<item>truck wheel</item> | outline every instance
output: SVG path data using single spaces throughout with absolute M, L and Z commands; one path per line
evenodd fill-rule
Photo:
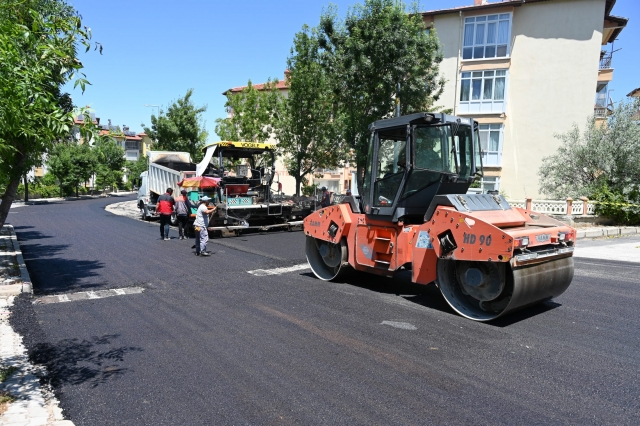
M 141 209 L 141 220 L 146 221 L 150 220 L 149 219 L 149 216 L 147 207 L 146 206 L 142 206 Z
M 171 215 L 170 222 L 172 226 L 177 226 L 178 224 L 177 216 L 176 212 L 173 212 Z

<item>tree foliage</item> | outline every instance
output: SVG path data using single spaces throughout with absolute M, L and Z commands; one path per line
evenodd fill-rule
M 408 11 L 403 2 L 396 0 L 365 0 L 363 4 L 356 4 L 342 21 L 338 19 L 335 9 L 331 7 L 322 14 L 319 29 L 319 43 L 322 50 L 322 64 L 329 72 L 336 108 L 334 118 L 340 127 L 342 138 L 352 147 L 357 165 L 361 169 L 366 159 L 368 143 L 368 125 L 374 121 L 394 115 L 395 101 L 399 94 L 402 114 L 430 110 L 443 91 L 444 79 L 439 76 L 439 63 L 443 60 L 435 30 L 427 31 L 415 2 Z M 400 83 L 400 94 L 396 91 Z
M 229 118 L 220 118 L 216 120 L 215 133 L 223 140 L 231 141 L 266 142 L 271 136 L 274 130 L 274 122 L 282 103 L 282 97 L 276 87 L 278 80 L 269 81 L 258 90 L 249 80 L 246 87 L 239 93 L 226 92 L 227 100 L 224 107 L 230 112 Z
M 590 118 L 583 133 L 576 124 L 566 133 L 555 136 L 562 141 L 556 154 L 544 158 L 539 172 L 541 192 L 555 198 L 586 196 L 590 198 L 597 198 L 598 193 L 612 192 L 628 198 L 640 191 L 640 127 L 637 116 L 640 106 L 640 100 L 619 102 L 608 119 L 606 125 L 598 125 L 594 116 Z
M 123 169 L 126 162 L 124 149 L 117 144 L 115 140 L 107 136 L 102 136 L 97 138 L 94 146 L 95 154 L 97 159 L 98 165 L 95 172 L 96 180 L 96 186 L 104 190 L 108 186 L 114 187 L 122 183 Z
M 89 29 L 82 26 L 80 16 L 63 0 L 11 0 L 0 3 L 0 157 L 0 175 L 5 176 L 6 185 L 0 206 L 0 227 L 5 221 L 10 207 L 15 197 L 20 179 L 31 167 L 41 164 L 43 154 L 57 141 L 67 136 L 73 121 L 73 114 L 69 96 L 61 94 L 60 89 L 64 83 L 72 80 L 84 90 L 88 82 L 80 72 L 82 65 L 77 59 L 76 47 L 81 44 L 89 51 L 91 34 Z
M 143 126 L 145 131 L 150 138 L 155 141 L 154 146 L 154 150 L 161 150 L 189 152 L 195 161 L 199 161 L 202 157 L 201 149 L 206 141 L 208 135 L 205 129 L 205 124 L 202 118 L 202 114 L 206 111 L 207 107 L 203 106 L 199 107 L 195 106 L 191 98 L 193 94 L 193 89 L 188 89 L 185 96 L 172 103 L 164 114 L 161 110 L 158 117 L 151 115 L 151 128 Z
M 78 196 L 78 188 L 86 183 L 99 166 L 96 152 L 88 144 L 69 143 L 57 143 L 49 153 L 48 162 L 48 166 L 51 173 L 57 178 L 60 183 L 61 195 L 63 195 L 64 187 L 74 189 Z
M 332 119 L 333 111 L 333 99 L 329 75 L 320 62 L 320 51 L 317 30 L 304 26 L 301 32 L 297 33 L 287 63 L 288 74 L 287 85 L 289 91 L 276 124 L 275 134 L 278 140 L 278 152 L 283 155 L 285 166 L 289 174 L 296 179 L 296 195 L 300 195 L 301 184 L 305 176 L 313 172 L 318 168 L 331 168 L 343 165 L 348 153 L 344 149 L 345 145 L 337 135 L 337 127 Z
M 139 180 L 141 173 L 148 170 L 148 157 L 144 156 L 140 156 L 137 161 L 126 161 L 126 165 L 125 167 L 127 175 L 127 181 L 135 183 L 133 184 L 139 185 Z

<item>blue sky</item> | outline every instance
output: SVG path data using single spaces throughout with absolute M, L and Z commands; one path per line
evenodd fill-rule
M 157 114 L 157 108 L 145 107 L 144 104 L 167 106 L 184 95 L 189 87 L 194 89 L 193 101 L 198 106 L 208 106 L 204 118 L 210 141 L 218 139 L 214 131 L 216 118 L 225 117 L 223 92 L 232 87 L 245 85 L 250 78 L 253 83 L 263 83 L 269 78 L 282 79 L 294 36 L 304 24 L 316 27 L 323 9 L 333 2 L 342 17 L 357 0 L 285 0 L 276 1 L 254 0 L 128 0 L 68 0 L 82 15 L 84 24 L 92 28 L 93 40 L 103 44 L 103 54 L 93 51 L 80 55 L 88 79 L 92 84 L 82 93 L 69 87 L 76 105 L 89 105 L 104 124 L 110 118 L 113 125 L 128 125 L 132 131 L 142 131 L 141 122 L 150 125 L 150 114 Z M 612 99 L 617 102 L 640 84 L 638 42 L 640 38 L 640 2 L 636 0 L 618 0 L 612 13 L 631 19 L 616 41 L 613 63 L 615 79 L 610 86 Z M 422 0 L 420 10 L 432 10 L 472 4 L 474 0 Z

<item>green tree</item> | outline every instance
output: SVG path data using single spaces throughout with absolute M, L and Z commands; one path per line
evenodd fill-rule
M 336 105 L 335 119 L 341 129 L 340 134 L 351 147 L 358 167 L 358 180 L 360 184 L 368 146 L 368 125 L 376 120 L 394 115 L 396 97 L 401 99 L 401 114 L 431 110 L 443 91 L 445 80 L 439 76 L 439 64 L 442 60 L 438 39 L 434 29 L 427 31 L 416 2 L 408 10 L 401 0 L 365 0 L 364 4 L 356 4 L 342 21 L 338 19 L 335 8 L 331 7 L 322 15 L 319 27 L 319 45 L 324 51 L 322 61 L 331 78 Z M 401 88 L 399 94 L 397 88 L 399 83 Z
M 148 170 L 148 157 L 142 156 L 136 161 L 127 161 L 125 167 L 128 181 L 136 185 L 139 185 L 139 178 L 141 173 Z
M 199 161 L 202 157 L 201 149 L 204 145 L 208 135 L 205 129 L 205 123 L 203 122 L 202 115 L 206 110 L 207 106 L 196 107 L 191 98 L 193 93 L 193 89 L 188 89 L 185 96 L 172 103 L 165 115 L 161 110 L 158 117 L 151 115 L 151 128 L 143 126 L 145 131 L 150 138 L 155 141 L 153 149 L 160 150 L 189 152 L 195 161 Z
M 60 196 L 64 196 L 63 188 L 68 178 L 72 172 L 71 172 L 73 160 L 72 161 L 71 145 L 68 143 L 61 143 L 53 146 L 49 153 L 47 163 L 50 173 L 56 178 L 59 183 L 60 189 Z
M 6 185 L 0 206 L 0 226 L 4 224 L 17 191 L 20 179 L 31 168 L 42 163 L 42 156 L 55 142 L 66 137 L 73 122 L 73 110 L 69 95 L 62 94 L 60 89 L 64 83 L 74 80 L 83 90 L 88 82 L 80 72 L 82 64 L 77 58 L 76 46 L 81 45 L 90 48 L 90 30 L 82 26 L 81 19 L 74 9 L 62 0 L 18 0 L 1 2 L 0 7 L 0 158 L 0 175 L 5 176 Z
M 61 195 L 63 195 L 63 188 L 75 189 L 76 196 L 79 195 L 78 191 L 79 187 L 87 182 L 98 166 L 96 154 L 92 148 L 86 144 L 78 144 L 74 142 L 68 143 L 59 143 L 55 145 L 49 154 L 48 164 L 51 172 L 60 182 Z
M 278 151 L 284 158 L 284 163 L 289 174 L 296 179 L 296 195 L 300 195 L 301 185 L 305 176 L 313 172 L 318 168 L 332 168 L 343 164 L 346 156 L 344 145 L 336 133 L 336 126 L 332 119 L 333 109 L 333 99 L 329 76 L 320 63 L 320 50 L 317 31 L 305 25 L 300 33 L 296 34 L 287 65 L 289 72 L 287 79 L 288 95 L 283 103 L 275 131 L 278 142 Z
M 97 138 L 94 147 L 98 164 L 95 171 L 96 179 L 96 186 L 103 190 L 108 186 L 115 187 L 122 183 L 123 169 L 126 162 L 124 149 L 117 144 L 111 137 L 105 136 Z
M 225 106 L 231 117 L 216 120 L 215 132 L 222 140 L 233 141 L 266 142 L 274 132 L 274 120 L 282 104 L 282 97 L 276 88 L 278 80 L 269 80 L 261 90 L 257 89 L 249 80 L 246 87 L 239 93 L 233 93 L 229 90 L 226 94 L 227 99 Z
M 640 188 L 640 127 L 637 116 L 640 106 L 640 100 L 620 102 L 613 110 L 605 125 L 598 124 L 592 115 L 588 121 L 585 129 L 582 133 L 576 124 L 569 132 L 555 136 L 562 142 L 555 154 L 544 158 L 538 173 L 541 192 L 555 198 L 577 197 L 584 196 L 596 199 L 598 193 L 603 191 L 620 195 L 629 199 L 636 198 Z

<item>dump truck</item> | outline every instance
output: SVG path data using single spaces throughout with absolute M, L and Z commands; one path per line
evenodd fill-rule
M 141 183 L 138 191 L 137 204 L 143 220 L 148 220 L 155 214 L 157 198 L 165 192 L 167 188 L 173 188 L 174 192 L 174 196 L 180 194 L 180 187 L 176 184 L 185 178 L 196 176 L 196 164 L 192 162 L 190 154 L 186 152 L 154 151 L 147 151 L 147 155 L 149 162 L 148 170 L 140 174 Z M 175 215 L 172 215 L 171 223 L 176 226 L 177 222 Z
M 341 203 L 314 212 L 304 219 L 306 257 L 314 274 L 321 280 L 338 280 L 348 270 L 392 277 L 398 270 L 410 270 L 412 282 L 426 285 L 434 282 L 454 312 L 474 321 L 490 321 L 519 309 L 548 300 L 563 293 L 571 283 L 574 272 L 573 254 L 576 230 L 560 221 L 532 211 L 511 206 L 503 196 L 494 194 L 467 194 L 468 187 L 482 174 L 481 148 L 477 122 L 472 119 L 437 113 L 423 112 L 376 121 L 368 127 L 371 135 L 361 194 L 357 197 L 345 197 Z
M 218 208 L 210 217 L 209 231 L 228 231 L 239 233 L 246 229 L 255 229 L 266 230 L 274 228 L 290 229 L 301 228 L 303 219 L 312 211 L 311 204 L 296 201 L 283 196 L 278 174 L 275 169 L 275 144 L 240 141 L 220 141 L 207 144 L 203 149 L 205 158 L 196 167 L 196 176 L 206 176 L 218 179 L 219 185 L 215 190 L 210 189 L 206 194 L 211 197 Z M 199 191 L 204 195 L 205 191 Z

